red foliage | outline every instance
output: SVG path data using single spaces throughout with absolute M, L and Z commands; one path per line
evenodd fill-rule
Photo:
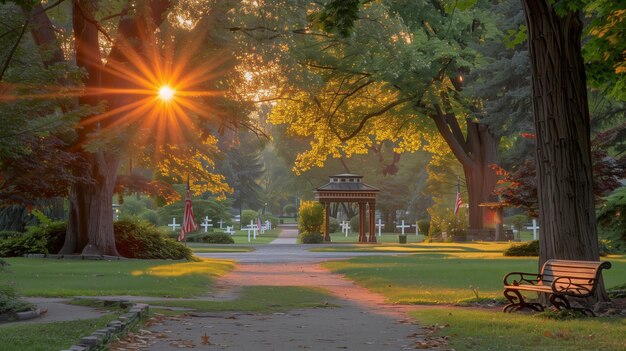
M 0 199 L 3 205 L 19 204 L 29 207 L 35 205 L 39 199 L 67 196 L 71 184 L 75 182 L 90 182 L 90 180 L 74 175 L 85 173 L 75 171 L 88 166 L 77 153 L 70 153 L 65 150 L 66 144 L 55 136 L 39 137 L 25 143 L 25 151 L 22 155 L 0 156 Z
M 491 165 L 497 174 L 502 176 L 498 183 L 495 193 L 500 196 L 503 202 L 510 207 L 524 208 L 531 217 L 538 217 L 537 183 L 536 176 L 536 165 L 534 159 L 528 159 L 523 162 L 514 171 L 509 172 L 496 165 Z M 626 158 L 617 160 L 607 154 L 607 152 L 598 147 L 594 147 L 591 152 L 593 167 L 593 172 L 594 194 L 597 203 L 601 202 L 602 198 L 621 185 L 619 179 L 626 177 Z

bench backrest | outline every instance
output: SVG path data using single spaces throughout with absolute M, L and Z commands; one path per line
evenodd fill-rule
M 572 279 L 561 279 L 557 280 L 556 287 L 558 291 L 566 291 L 574 295 L 592 295 L 595 289 L 602 269 L 607 269 L 611 267 L 610 262 L 590 261 L 579 261 L 551 259 L 545 262 L 542 268 L 542 283 L 545 285 L 551 285 L 553 281 L 560 277 L 569 277 Z

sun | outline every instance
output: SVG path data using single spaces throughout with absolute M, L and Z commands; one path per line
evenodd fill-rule
M 160 88 L 158 92 L 158 97 L 162 100 L 166 102 L 170 101 L 174 97 L 175 93 L 174 89 L 167 85 L 165 85 Z

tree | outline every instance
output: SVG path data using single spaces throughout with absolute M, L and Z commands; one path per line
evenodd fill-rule
M 471 227 L 482 228 L 481 202 L 490 201 L 497 178 L 488 165 L 496 162 L 498 139 L 486 126 L 479 123 L 464 105 L 457 93 L 461 86 L 463 72 L 470 68 L 477 52 L 466 44 L 490 33 L 478 19 L 481 11 L 460 11 L 465 3 L 454 6 L 435 6 L 431 3 L 407 1 L 383 2 L 367 2 L 352 20 L 339 19 L 344 13 L 355 14 L 346 8 L 360 3 L 332 1 L 322 10 L 313 5 L 307 10 L 321 13 L 319 21 L 325 29 L 332 29 L 335 22 L 345 24 L 351 34 L 346 36 L 320 31 L 304 22 L 292 21 L 286 30 L 263 26 L 263 32 L 258 34 L 259 40 L 267 41 L 269 31 L 273 38 L 286 37 L 283 43 L 271 45 L 279 58 L 266 60 L 282 64 L 285 75 L 281 80 L 290 84 L 277 92 L 278 103 L 272 111 L 270 122 L 289 125 L 288 132 L 312 139 L 310 149 L 299 156 L 295 164 L 297 172 L 322 165 L 328 157 L 343 158 L 366 152 L 383 141 L 390 140 L 398 143 L 397 152 L 415 151 L 421 147 L 423 134 L 440 133 L 462 165 L 467 180 Z M 244 23 L 235 28 L 253 37 L 259 25 L 246 27 Z M 262 18 L 264 24 L 272 19 Z
M 72 38 L 62 38 L 72 43 L 67 57 L 75 58 L 75 66 L 84 72 L 83 89 L 72 87 L 69 82 L 62 80 L 47 83 L 51 85 L 68 85 L 72 106 L 87 106 L 88 115 L 81 118 L 70 151 L 88 166 L 83 168 L 72 166 L 73 176 L 86 180 L 71 183 L 69 223 L 63 253 L 117 254 L 112 229 L 111 201 L 121 158 L 125 151 L 132 150 L 139 164 L 148 165 L 167 177 L 181 182 L 186 173 L 195 178 L 194 190 L 213 190 L 218 194 L 230 191 L 221 176 L 209 172 L 214 166 L 217 139 L 212 134 L 218 127 L 227 128 L 229 121 L 240 117 L 248 111 L 244 106 L 236 113 L 232 97 L 223 93 L 237 78 L 233 75 L 226 77 L 211 71 L 232 72 L 232 52 L 224 49 L 214 37 L 199 51 L 207 32 L 220 18 L 222 8 L 216 5 L 209 15 L 187 21 L 177 22 L 183 15 L 166 21 L 168 12 L 175 8 L 168 0 L 143 0 L 98 7 L 97 2 L 77 1 L 60 11 L 72 21 L 69 27 Z M 38 48 L 45 66 L 65 61 L 65 57 L 48 14 L 41 4 L 23 2 L 25 24 Z M 178 92 L 173 102 L 166 104 L 154 99 L 160 85 L 173 83 Z M 174 34 L 194 39 L 195 47 L 175 47 L 173 38 Z M 210 104 L 210 108 L 195 102 L 192 97 Z M 201 68 L 193 66 L 196 59 L 203 64 Z M 224 57 L 220 64 L 214 57 Z M 174 55 L 184 50 L 184 55 Z

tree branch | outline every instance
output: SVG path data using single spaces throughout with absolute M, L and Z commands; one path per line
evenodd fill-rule
M 441 109 L 438 105 L 435 105 L 436 114 L 430 116 L 435 123 L 440 133 L 448 145 L 455 156 L 463 166 L 470 167 L 473 162 L 469 155 L 464 151 L 464 149 L 457 139 L 454 136 L 445 120 L 445 117 Z

